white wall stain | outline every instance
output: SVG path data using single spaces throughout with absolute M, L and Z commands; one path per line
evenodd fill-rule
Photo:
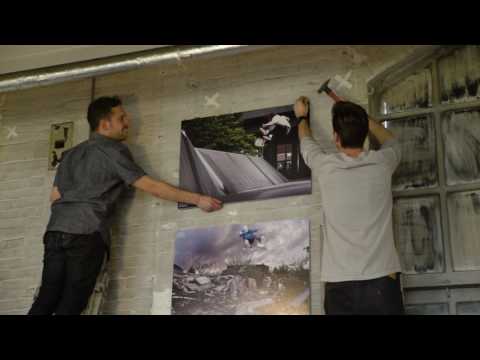
M 168 223 L 161 226 L 162 231 L 163 230 L 167 230 L 168 231 L 170 230 L 174 230 L 177 226 L 177 224 L 175 223 Z
M 172 289 L 166 289 L 162 291 L 157 291 L 153 293 L 153 299 L 151 311 L 151 315 L 171 315 L 171 307 Z

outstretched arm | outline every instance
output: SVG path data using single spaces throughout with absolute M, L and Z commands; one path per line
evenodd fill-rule
M 222 209 L 222 202 L 216 199 L 187 191 L 181 190 L 164 182 L 155 180 L 147 176 L 143 176 L 132 184 L 134 187 L 151 194 L 158 198 L 169 201 L 185 203 L 197 206 L 206 212 L 210 212 Z

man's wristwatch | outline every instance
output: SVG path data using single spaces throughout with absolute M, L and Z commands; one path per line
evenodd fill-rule
M 300 122 L 304 120 L 308 122 L 308 117 L 307 116 L 303 116 L 298 118 Z

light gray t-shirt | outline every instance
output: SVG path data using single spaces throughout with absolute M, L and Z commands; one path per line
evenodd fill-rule
M 394 273 L 401 272 L 400 261 L 394 244 L 392 218 L 392 201 L 391 180 L 394 172 L 400 162 L 401 156 L 400 146 L 397 140 L 391 140 L 384 144 L 379 151 L 365 151 L 355 159 L 342 153 L 326 154 L 318 144 L 309 136 L 301 140 L 301 150 L 304 160 L 318 179 L 321 188 L 324 222 L 324 239 L 321 280 L 325 282 L 338 282 L 375 279 Z

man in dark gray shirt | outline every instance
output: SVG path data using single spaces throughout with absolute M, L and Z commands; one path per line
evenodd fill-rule
M 91 103 L 88 110 L 88 122 L 93 133 L 90 139 L 64 153 L 55 178 L 51 196 L 52 207 L 50 220 L 43 240 L 45 248 L 44 261 L 40 291 L 29 312 L 30 315 L 73 314 L 80 314 L 86 307 L 110 244 L 109 232 L 116 203 L 122 193 L 130 186 L 145 191 L 161 199 L 195 205 L 207 212 L 219 210 L 222 206 L 219 200 L 181 190 L 165 183 L 151 178 L 135 163 L 127 146 L 122 143 L 128 136 L 129 120 L 120 100 L 116 97 L 102 97 Z

